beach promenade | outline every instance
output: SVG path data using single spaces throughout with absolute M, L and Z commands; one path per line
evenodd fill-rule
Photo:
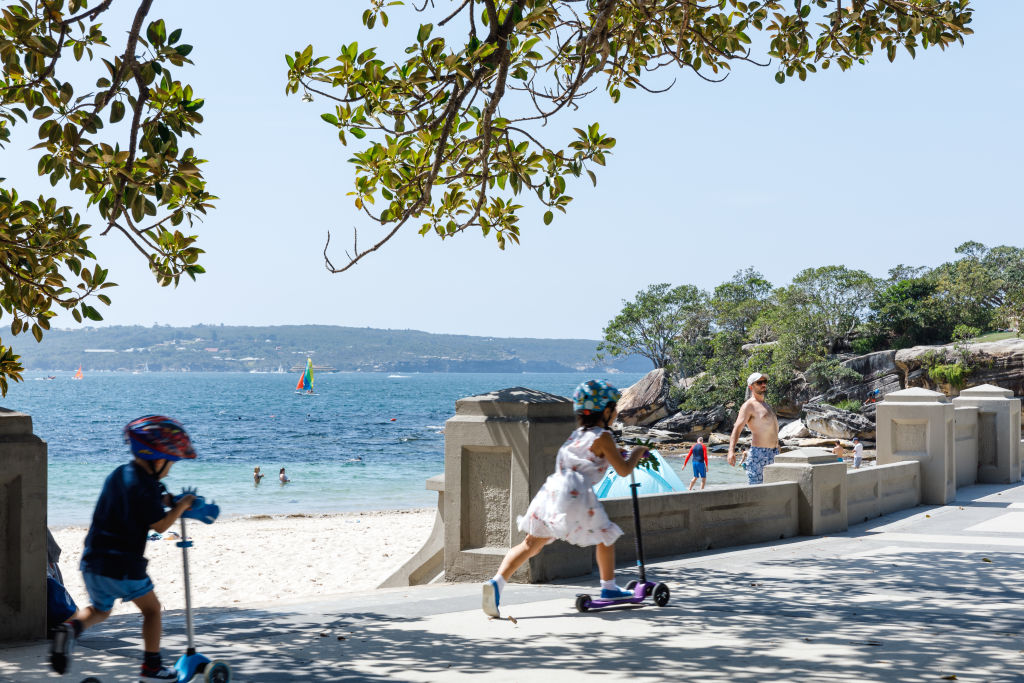
M 919 507 L 872 520 L 840 534 L 698 553 L 648 564 L 649 575 L 670 585 L 673 594 L 669 605 L 580 614 L 573 609 L 574 595 L 597 584 L 594 577 L 533 586 L 512 585 L 503 597 L 503 612 L 519 622 L 488 620 L 479 609 L 480 593 L 478 584 L 445 584 L 340 595 L 324 599 L 196 610 L 197 646 L 203 654 L 229 662 L 237 682 L 314 681 L 571 681 L 575 680 L 818 681 L 1024 681 L 1024 485 L 980 485 L 961 488 L 953 505 Z M 77 649 L 73 675 L 62 678 L 77 683 L 90 674 L 108 682 L 134 680 L 140 647 L 139 617 L 124 614 L 84 635 Z M 0 648 L 0 682 L 52 681 L 45 643 Z M 177 656 L 184 648 L 184 616 L 179 608 L 165 612 L 164 656 Z M 620 558 L 632 556 L 631 548 L 622 547 Z

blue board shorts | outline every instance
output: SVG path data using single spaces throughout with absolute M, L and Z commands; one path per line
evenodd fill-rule
M 706 478 L 706 468 L 703 460 L 693 462 L 693 476 L 696 478 Z
M 749 452 L 746 462 L 746 470 L 748 478 L 748 483 L 750 485 L 763 483 L 763 470 L 765 466 L 773 464 L 775 458 L 779 452 L 779 448 L 752 447 Z
M 117 599 L 127 602 L 137 599 L 154 590 L 154 586 L 148 575 L 141 579 L 117 579 L 83 571 L 82 573 L 85 586 L 92 606 L 99 611 L 106 612 L 111 611 Z

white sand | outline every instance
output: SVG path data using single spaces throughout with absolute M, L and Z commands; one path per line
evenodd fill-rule
M 221 520 L 209 526 L 189 519 L 186 527 L 195 544 L 189 551 L 192 607 L 229 606 L 240 607 L 255 603 L 301 599 L 374 588 L 413 555 L 427 539 L 432 528 L 435 509 L 322 515 L 261 516 Z M 147 542 L 148 571 L 164 609 L 172 610 L 184 608 L 182 552 L 171 539 Z M 51 530 L 62 551 L 60 566 L 69 592 L 81 608 L 89 603 L 78 566 L 87 528 L 69 527 Z M 137 611 L 133 605 L 117 602 L 113 614 Z M 180 524 L 176 523 L 172 530 L 180 532 Z

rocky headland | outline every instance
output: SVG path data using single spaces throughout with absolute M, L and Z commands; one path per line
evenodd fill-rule
M 837 385 L 824 392 L 816 392 L 801 373 L 797 373 L 783 400 L 775 407 L 780 420 L 780 441 L 783 449 L 840 444 L 852 448 L 852 437 L 859 437 L 868 453 L 875 448 L 875 402 L 892 392 L 913 387 L 931 389 L 955 398 L 963 389 L 986 384 L 1007 388 L 1017 396 L 1024 396 L 1024 338 L 1013 339 L 960 345 L 924 346 L 875 352 L 866 355 L 841 357 L 841 364 L 856 372 L 861 378 Z M 623 391 L 617 428 L 625 441 L 650 440 L 664 453 L 684 451 L 699 437 L 703 437 L 713 453 L 726 451 L 738 406 L 724 405 L 696 411 L 678 410 L 670 401 L 670 381 L 664 369 L 656 369 Z M 938 362 L 963 364 L 967 371 L 960 386 L 932 379 L 929 368 Z M 856 411 L 839 409 L 835 403 L 861 402 Z M 749 435 L 740 438 L 741 445 L 749 444 Z

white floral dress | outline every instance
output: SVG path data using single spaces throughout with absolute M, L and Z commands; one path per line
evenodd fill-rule
M 559 539 L 581 546 L 589 546 L 601 543 L 612 545 L 623 533 L 620 527 L 611 521 L 593 490 L 594 485 L 602 479 L 609 466 L 606 460 L 590 450 L 596 439 L 607 430 L 596 427 L 588 429 L 577 428 L 560 448 L 557 455 L 555 473 L 550 475 L 530 504 L 525 514 L 518 518 L 518 529 L 539 538 Z

